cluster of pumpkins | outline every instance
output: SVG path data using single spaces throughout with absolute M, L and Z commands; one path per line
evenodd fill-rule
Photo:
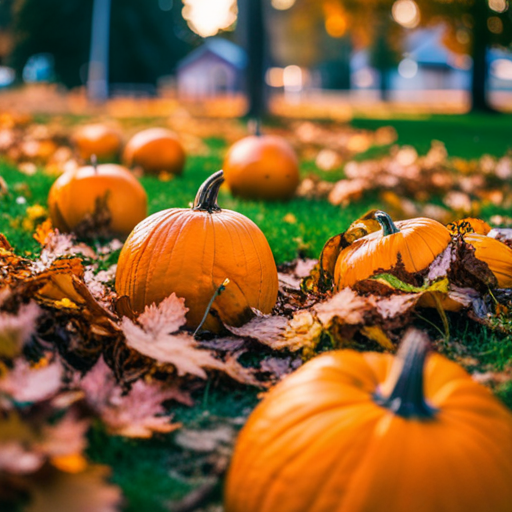
M 54 225 L 63 232 L 73 230 L 95 206 L 96 201 L 108 193 L 108 205 L 112 215 L 111 228 L 113 233 L 127 235 L 142 220 L 147 216 L 147 197 L 141 185 L 127 169 L 135 167 L 141 169 L 144 173 L 157 175 L 163 172 L 175 175 L 182 175 L 186 159 L 185 150 L 177 137 L 172 131 L 162 128 L 151 128 L 139 132 L 130 139 L 122 152 L 123 166 L 111 163 L 87 166 L 64 173 L 55 183 L 50 194 L 49 204 Z M 293 196 L 299 183 L 298 159 L 291 145 L 281 137 L 269 135 L 255 136 L 245 137 L 231 147 L 224 162 L 225 179 L 233 195 L 247 199 L 286 200 Z M 118 131 L 104 124 L 85 125 L 75 133 L 73 140 L 80 156 L 85 161 L 113 162 L 119 157 L 122 147 L 122 137 Z
M 398 355 L 336 351 L 319 356 L 277 385 L 254 411 L 240 435 L 228 475 L 225 494 L 227 512 L 410 512 L 510 512 L 512 499 L 512 415 L 482 386 L 476 383 L 460 366 L 437 354 L 429 355 L 428 344 L 421 333 L 414 331 L 407 336 Z M 115 225 L 120 232 L 131 231 L 120 255 L 116 279 L 117 294 L 129 297 L 134 312 L 142 312 L 147 305 L 158 303 L 173 292 L 185 299 L 188 308 L 187 325 L 218 331 L 223 323 L 236 326 L 245 322 L 252 307 L 269 314 L 276 302 L 278 287 L 277 270 L 269 244 L 260 229 L 244 215 L 218 207 L 217 196 L 225 175 L 222 170 L 210 176 L 200 188 L 192 208 L 164 210 L 144 219 L 145 196 L 128 170 L 120 176 L 100 166 L 76 171 L 91 181 L 90 190 L 117 190 L 117 186 L 131 187 L 133 199 L 122 198 L 127 216 L 142 217 L 133 230 L 127 225 Z M 414 219 L 395 223 L 382 211 L 374 216 L 383 228 L 352 243 L 338 254 L 335 271 L 335 288 L 340 290 L 372 275 L 377 269 L 391 269 L 401 256 L 405 269 L 413 273 L 427 268 L 452 240 L 446 227 L 431 219 Z M 465 240 L 476 248 L 476 257 L 486 261 L 501 287 L 512 287 L 512 250 L 502 243 L 482 234 L 466 235 Z M 50 193 L 50 212 L 72 208 L 74 199 L 88 193 L 89 186 L 80 185 L 80 178 L 61 176 Z M 253 172 L 244 167 L 243 143 L 238 162 L 240 174 Z M 135 149 L 128 150 L 133 162 L 142 165 Z M 228 277 L 229 283 L 220 295 L 214 295 Z M 215 296 L 214 308 L 203 318 Z M 239 155 L 236 146 L 229 153 Z

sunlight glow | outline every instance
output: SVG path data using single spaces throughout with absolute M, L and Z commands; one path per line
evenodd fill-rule
M 275 9 L 280 10 L 286 10 L 292 7 L 296 2 L 296 0 L 272 0 L 272 5 Z
M 392 15 L 394 20 L 403 27 L 412 29 L 418 26 L 420 22 L 420 11 L 418 6 L 415 1 L 411 0 L 397 0 L 392 7 Z
M 207 37 L 216 35 L 219 31 L 227 29 L 236 21 L 237 15 L 237 4 L 236 0 L 184 0 L 183 15 L 191 29 L 202 37 Z

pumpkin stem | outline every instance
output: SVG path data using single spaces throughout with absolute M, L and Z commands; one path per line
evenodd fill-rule
M 401 232 L 394 223 L 389 215 L 385 212 L 377 209 L 374 213 L 374 217 L 379 223 L 382 227 L 384 236 L 387 236 L 391 234 L 395 234 Z
M 438 411 L 427 403 L 424 396 L 424 366 L 430 347 L 428 337 L 423 333 L 415 329 L 411 329 L 406 333 L 391 370 L 390 375 L 384 384 L 374 395 L 374 400 L 377 404 L 390 410 L 395 414 L 405 418 L 432 419 Z
M 206 211 L 210 213 L 221 211 L 221 209 L 217 203 L 217 199 L 220 186 L 224 182 L 223 171 L 221 170 L 210 176 L 203 184 L 202 184 L 197 193 L 192 210 Z

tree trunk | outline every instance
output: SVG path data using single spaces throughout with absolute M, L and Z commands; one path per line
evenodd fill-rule
M 489 64 L 487 58 L 487 49 L 489 45 L 489 32 L 487 26 L 488 12 L 487 2 L 480 2 L 476 1 L 472 11 L 474 21 L 473 38 L 471 54 L 473 61 L 473 65 L 471 77 L 471 111 L 484 112 L 495 112 L 488 102 L 487 93 L 487 83 L 489 72 Z
M 111 0 L 94 0 L 91 36 L 91 44 L 87 86 L 88 97 L 93 101 L 104 102 L 108 97 L 108 77 L 109 55 L 110 16 L 111 6 Z
M 265 77 L 266 69 L 266 56 L 268 37 L 265 24 L 263 0 L 246 0 L 245 26 L 246 34 L 246 47 L 248 58 L 248 63 L 246 77 L 248 101 L 249 102 L 248 117 L 260 120 L 267 110 Z

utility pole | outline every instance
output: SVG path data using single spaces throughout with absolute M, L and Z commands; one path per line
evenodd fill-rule
M 245 30 L 245 47 L 248 57 L 248 64 L 246 76 L 246 83 L 249 105 L 248 116 L 253 119 L 260 120 L 267 110 L 267 102 L 265 77 L 267 61 L 268 39 L 265 20 L 263 0 L 247 0 L 239 2 L 242 17 L 240 21 L 243 23 L 243 30 Z
M 109 92 L 108 87 L 109 45 L 111 0 L 94 0 L 92 21 L 91 40 L 90 54 L 87 85 L 87 95 L 90 100 L 98 102 L 103 102 L 107 100 Z

